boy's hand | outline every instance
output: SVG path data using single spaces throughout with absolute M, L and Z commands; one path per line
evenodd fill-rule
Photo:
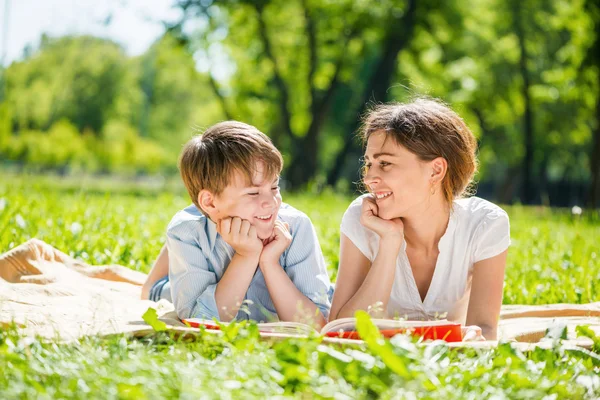
M 256 228 L 247 220 L 243 220 L 238 217 L 230 217 L 219 220 L 217 224 L 217 231 L 230 246 L 234 249 L 236 253 L 243 257 L 254 257 L 259 256 L 263 248 L 263 242 L 257 237 Z
M 402 240 L 404 234 L 403 229 L 403 221 L 399 218 L 395 218 L 391 220 L 385 220 L 379 217 L 378 214 L 379 210 L 375 200 L 372 196 L 368 196 L 363 199 L 360 221 L 362 225 L 379 235 L 381 239 L 388 238 Z
M 288 248 L 292 240 L 292 236 L 289 230 L 289 224 L 277 220 L 275 223 L 272 237 L 266 240 L 265 240 L 263 249 L 260 257 L 259 264 L 261 267 L 278 263 L 281 256 L 287 247 Z

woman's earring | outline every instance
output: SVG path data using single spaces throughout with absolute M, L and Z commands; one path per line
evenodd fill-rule
M 431 195 L 435 195 L 436 190 L 434 185 L 433 187 L 432 185 L 431 190 Z

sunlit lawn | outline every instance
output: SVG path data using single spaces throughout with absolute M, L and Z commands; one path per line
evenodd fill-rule
M 559 399 L 600 396 L 600 358 L 566 351 L 562 347 L 523 354 L 505 344 L 494 350 L 457 352 L 442 345 L 423 349 L 402 338 L 396 339 L 390 347 L 367 346 L 351 349 L 324 347 L 318 339 L 292 340 L 271 344 L 259 341 L 254 329 L 242 329 L 240 334 L 227 337 L 206 336 L 193 343 L 178 342 L 160 334 L 143 341 L 89 338 L 78 344 L 62 345 L 25 340 L 10 330 L 0 333 L 0 398 L 47 397 L 151 398 L 168 397 L 260 397 L 282 395 L 347 398 L 382 396 L 402 397 L 404 392 L 414 392 L 416 397 L 443 398 L 489 398 L 498 393 L 513 398 L 535 398 L 554 393 Z M 0 178 L 0 252 L 4 252 L 34 236 L 92 264 L 121 264 L 140 271 L 148 271 L 164 241 L 163 233 L 172 215 L 190 202 L 179 185 L 159 186 L 127 184 L 111 181 L 45 178 L 8 175 Z M 599 259 L 600 219 L 598 213 L 585 210 L 578 216 L 570 211 L 516 206 L 506 208 L 511 218 L 512 245 L 509 252 L 504 299 L 505 304 L 581 303 L 599 300 L 600 263 Z M 308 214 L 315 225 L 331 275 L 335 276 L 338 260 L 339 220 L 352 198 L 327 192 L 318 196 L 310 193 L 284 195 L 284 200 Z

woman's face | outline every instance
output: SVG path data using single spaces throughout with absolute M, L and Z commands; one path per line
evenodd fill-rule
M 431 197 L 432 179 L 432 167 L 430 162 L 420 160 L 417 155 L 411 152 L 404 147 L 396 143 L 392 137 L 388 137 L 382 130 L 374 133 L 369 137 L 365 154 L 365 170 L 364 181 L 371 193 L 375 195 L 379 211 L 379 218 L 390 219 L 409 216 L 414 213 L 419 213 L 426 209 Z

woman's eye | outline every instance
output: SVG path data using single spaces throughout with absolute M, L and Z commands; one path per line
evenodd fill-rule
M 390 163 L 382 161 L 383 162 L 381 162 L 378 164 L 382 167 L 385 167 L 390 165 Z
M 253 193 L 247 193 L 251 196 L 256 196 L 260 193 L 256 192 L 251 192 Z

